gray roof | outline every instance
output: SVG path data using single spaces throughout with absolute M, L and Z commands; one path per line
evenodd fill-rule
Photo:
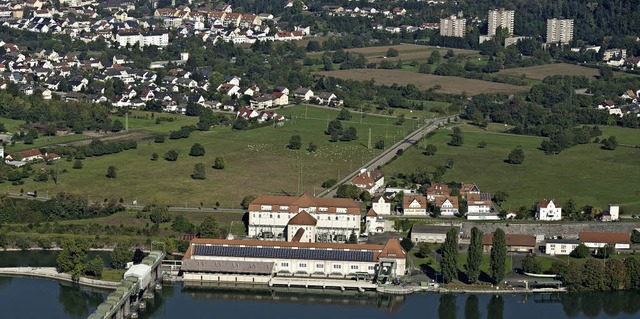
M 182 261 L 181 271 L 185 271 L 223 273 L 246 274 L 272 274 L 274 262 L 255 262 L 233 261 L 203 260 L 195 259 L 187 259 Z
M 459 227 L 451 226 L 445 226 L 425 225 L 421 225 L 417 224 L 412 226 L 411 233 L 413 234 L 418 233 L 439 234 L 446 234 L 451 228 L 455 228 L 459 230 Z
M 580 244 L 581 242 L 580 240 L 576 239 L 549 239 L 545 240 L 545 243 L 568 244 Z

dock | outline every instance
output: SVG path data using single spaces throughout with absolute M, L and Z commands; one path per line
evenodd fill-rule
M 273 277 L 268 284 L 271 287 L 278 286 L 283 287 L 298 287 L 311 288 L 334 289 L 339 289 L 341 290 L 352 289 L 361 291 L 370 290 L 374 291 L 378 288 L 376 284 L 366 281 L 345 280 L 339 279 L 311 278 L 280 277 L 279 277 Z

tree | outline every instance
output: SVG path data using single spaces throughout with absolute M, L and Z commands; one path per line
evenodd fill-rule
M 217 222 L 214 217 L 210 216 L 207 216 L 204 221 L 200 224 L 199 229 L 200 238 L 219 238 L 221 235 L 221 231 Z
M 134 253 L 133 255 L 133 259 L 132 260 L 134 264 L 138 264 L 142 262 L 142 261 L 145 257 L 145 254 L 141 249 L 137 248 Z
M 83 164 L 81 160 L 76 160 L 73 165 L 73 169 L 81 169 L 83 166 Z
M 151 161 L 157 161 L 159 157 L 159 155 L 158 154 L 154 152 L 155 153 L 152 153 L 151 157 Z
M 590 259 L 584 264 L 583 271 L 583 285 L 587 290 L 600 291 L 606 290 L 608 286 L 608 279 L 605 275 L 605 268 L 603 264 L 599 261 L 595 259 Z
M 166 139 L 165 135 L 161 134 L 159 134 L 154 137 L 154 143 L 164 143 L 165 141 L 165 137 Z
M 404 237 L 400 242 L 400 244 L 405 251 L 408 252 L 416 245 L 411 241 L 412 240 L 408 237 Z
M 458 132 L 451 135 L 451 139 L 449 143 L 449 145 L 454 146 L 462 146 L 464 141 L 461 133 Z
M 205 150 L 203 146 L 199 143 L 194 143 L 191 148 L 189 154 L 191 156 L 204 156 L 205 154 Z
M 86 268 L 86 264 L 87 254 L 89 247 L 88 243 L 82 239 L 69 239 L 62 242 L 62 250 L 56 259 L 57 267 L 63 272 L 68 273 L 76 280 L 83 274 Z
M 149 217 L 152 222 L 156 224 L 165 223 L 163 222 L 168 222 L 171 220 L 171 216 L 168 210 L 167 206 L 159 206 L 155 205 L 151 208 Z
M 493 199 L 492 197 L 493 202 L 500 206 L 500 205 L 508 199 L 509 195 L 509 194 L 503 191 L 498 191 L 493 194 Z
M 179 155 L 177 151 L 175 150 L 170 150 L 166 152 L 164 156 L 165 160 L 170 161 L 175 161 L 177 160 Z
M 385 147 L 385 143 L 384 139 L 378 139 L 380 140 L 376 141 L 375 146 L 374 144 L 375 149 L 384 149 Z
M 359 198 L 361 191 L 357 186 L 350 184 L 343 184 L 338 187 L 338 188 L 336 192 L 336 197 L 341 198 L 350 198 L 355 199 Z
M 350 111 L 345 108 L 343 108 L 338 115 L 336 119 L 339 120 L 344 120 L 348 121 L 352 119 L 352 115 Z
M 224 169 L 225 165 L 225 162 L 223 157 L 219 156 L 217 157 L 216 157 L 214 161 L 213 168 L 216 169 L 220 170 Z
M 471 228 L 471 233 L 470 244 L 468 250 L 466 269 L 469 283 L 474 283 L 478 281 L 480 273 L 480 266 L 483 260 L 482 253 L 482 241 L 483 233 L 476 227 Z
M 389 48 L 386 53 L 386 57 L 395 57 L 399 56 L 399 51 L 394 48 Z
M 491 276 L 495 284 L 500 283 L 503 279 L 505 275 L 506 269 L 506 261 L 507 251 L 505 235 L 504 231 L 501 228 L 497 228 L 493 235 L 492 242 L 492 247 L 490 257 L 490 268 Z
M 432 64 L 436 64 L 440 62 L 441 60 L 441 56 L 439 50 L 433 50 L 427 60 L 427 63 Z
M 195 228 L 194 224 L 190 222 L 187 218 L 182 215 L 177 215 L 173 220 L 171 227 L 174 231 L 187 234 L 191 234 L 193 233 Z
M 634 255 L 629 257 L 625 258 L 624 262 L 627 272 L 628 276 L 627 289 L 632 289 L 636 290 L 640 289 L 640 263 Z
M 122 243 L 118 243 L 114 248 L 110 255 L 111 257 L 111 264 L 112 268 L 117 269 L 124 269 L 127 263 L 133 261 L 134 252 L 129 245 Z
M 191 176 L 193 178 L 191 179 L 202 180 L 206 179 L 205 165 L 202 163 L 196 163 L 194 166 L 193 172 Z
M 115 166 L 111 165 L 112 166 L 109 166 L 107 170 L 106 177 L 110 179 L 115 179 L 117 176 L 117 169 Z
M 325 188 L 329 188 L 335 186 L 333 185 L 337 184 L 337 179 L 333 178 L 325 181 L 321 184 L 321 187 Z
M 453 158 L 449 158 L 446 160 L 446 164 L 445 164 L 448 169 L 452 169 L 454 166 L 454 160 Z
M 104 265 L 103 259 L 98 255 L 96 255 L 95 258 L 88 262 L 87 265 L 85 272 L 88 275 L 100 278 L 102 277 L 102 272 Z
M 574 258 L 579 258 L 581 259 L 586 258 L 590 255 L 590 251 L 588 247 L 585 245 L 581 243 L 570 253 L 570 256 Z
M 480 141 L 482 142 L 479 142 L 477 147 L 480 148 L 486 148 L 487 144 L 485 141 Z
M 634 229 L 631 236 L 631 242 L 634 243 L 640 243 L 640 231 Z
M 528 255 L 521 261 L 521 268 L 524 272 L 529 273 L 538 274 L 542 273 L 542 266 L 532 253 Z
M 577 262 L 571 261 L 567 266 L 562 274 L 562 279 L 564 284 L 572 291 L 581 290 L 584 279 L 583 266 Z
M 615 136 L 611 136 L 607 139 L 603 139 L 602 141 L 602 145 L 603 143 L 602 149 L 609 150 L 615 150 L 615 148 L 619 145 Z
M 458 231 L 454 228 L 452 228 L 447 232 L 445 240 L 440 249 L 442 257 L 440 261 L 440 267 L 444 282 L 448 283 L 452 281 L 457 278 L 457 260 L 459 252 L 458 247 Z
M 302 140 L 300 135 L 292 135 L 287 146 L 287 148 L 294 150 L 298 150 L 301 148 L 302 144 Z
M 612 77 L 614 76 L 613 71 L 611 68 L 605 66 L 601 66 L 599 70 L 600 79 L 604 80 L 605 81 L 609 81 L 614 78 Z
M 524 152 L 520 146 L 519 146 L 515 148 L 509 153 L 507 160 L 508 163 L 513 164 L 522 164 L 524 161 L 525 155 L 524 157 Z
M 123 123 L 118 119 L 117 119 L 113 121 L 111 127 L 111 131 L 115 132 L 119 132 L 123 130 L 125 128 Z
M 420 258 L 426 258 L 430 255 L 431 251 L 431 249 L 428 243 L 422 242 L 421 242 L 417 244 L 418 250 L 419 251 L 415 253 L 416 256 Z
M 608 244 L 603 247 L 598 248 L 597 250 L 596 257 L 601 258 L 609 258 L 611 254 L 613 254 L 615 251 L 614 247 Z
M 428 144 L 425 148 L 425 155 L 431 156 L 436 154 L 437 150 L 437 147 L 433 144 Z
M 358 242 L 357 236 L 355 232 L 356 231 L 352 231 L 348 239 L 347 243 L 350 244 L 357 244 Z
M 605 262 L 606 275 L 610 290 L 617 290 L 624 289 L 627 282 L 628 275 L 627 270 L 625 265 L 622 260 L 616 259 L 610 259 Z
M 249 124 L 248 120 L 242 117 L 238 117 L 232 124 L 232 128 L 235 130 L 244 130 L 248 128 Z
M 310 141 L 308 146 L 307 151 L 311 153 L 315 153 L 317 149 L 317 145 L 312 142 L 311 143 Z
M 247 195 L 242 199 L 241 206 L 244 209 L 248 209 L 249 205 L 255 198 L 253 195 Z

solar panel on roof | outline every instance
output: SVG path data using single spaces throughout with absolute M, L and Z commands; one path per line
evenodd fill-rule
M 257 247 L 224 246 L 208 246 L 196 244 L 194 248 L 194 255 L 215 256 L 269 258 L 292 259 L 334 260 L 341 261 L 372 261 L 374 257 L 373 251 L 351 251 L 314 249 L 316 250 L 264 247 L 259 248 Z

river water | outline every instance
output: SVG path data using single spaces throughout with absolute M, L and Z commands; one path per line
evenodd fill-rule
M 581 294 L 511 295 L 498 296 L 490 295 L 417 294 L 406 296 L 384 296 L 373 293 L 366 293 L 279 288 L 271 289 L 265 287 L 250 289 L 239 287 L 186 287 L 182 285 L 166 285 L 156 295 L 154 299 L 147 302 L 147 308 L 140 313 L 140 318 L 217 318 L 330 319 L 379 318 L 500 319 L 612 318 L 622 319 L 640 318 L 640 292 L 591 293 Z M 0 277 L 0 318 L 84 318 L 94 311 L 106 296 L 108 291 L 89 289 L 45 279 Z M 0 254 L 0 260 L 7 255 Z

